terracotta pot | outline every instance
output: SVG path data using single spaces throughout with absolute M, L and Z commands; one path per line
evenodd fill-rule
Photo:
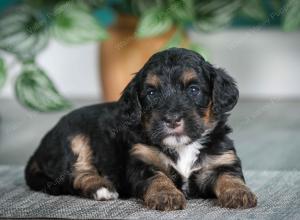
M 177 31 L 175 27 L 166 33 L 159 36 L 140 39 L 135 37 L 134 33 L 137 25 L 137 18 L 129 15 L 120 15 L 116 24 L 109 29 L 110 38 L 101 43 L 100 52 L 100 66 L 101 76 L 100 76 L 102 85 L 104 101 L 116 101 L 125 87 L 132 78 L 134 73 L 138 72 L 152 54 L 160 50 L 173 35 Z M 185 44 L 187 40 L 183 40 L 183 44 Z

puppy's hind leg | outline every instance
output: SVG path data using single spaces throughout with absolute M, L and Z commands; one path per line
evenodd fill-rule
M 77 158 L 73 166 L 72 174 L 73 178 L 73 186 L 76 191 L 78 191 L 78 194 L 84 197 L 91 198 L 97 200 L 110 200 L 118 198 L 118 194 L 115 189 L 112 182 L 108 179 L 100 174 L 94 165 L 92 161 L 92 157 L 93 155 L 90 147 L 88 138 L 83 135 L 77 135 L 71 139 L 71 149 Z

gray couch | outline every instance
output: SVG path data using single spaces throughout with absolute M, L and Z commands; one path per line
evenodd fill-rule
M 256 208 L 244 210 L 236 210 L 226 209 L 215 206 L 213 200 L 208 200 L 198 199 L 189 201 L 186 209 L 181 211 L 164 212 L 149 210 L 142 206 L 141 202 L 134 199 L 110 201 L 105 202 L 89 200 L 71 196 L 51 196 L 43 193 L 30 191 L 24 182 L 23 167 L 19 166 L 0 166 L 0 217 L 13 218 L 56 218 L 79 219 L 177 219 L 263 219 L 300 219 L 300 171 L 245 171 L 246 180 L 248 184 L 257 195 L 259 202 Z

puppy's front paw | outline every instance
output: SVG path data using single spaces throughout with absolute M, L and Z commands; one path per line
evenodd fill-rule
M 98 189 L 94 192 L 93 197 L 96 200 L 110 200 L 117 199 L 119 195 L 118 194 L 116 191 L 112 191 L 105 187 L 102 187 Z
M 169 211 L 173 210 L 184 209 L 186 205 L 186 200 L 184 196 L 179 190 L 175 189 L 173 190 L 164 190 L 146 196 L 145 200 L 145 204 L 148 208 L 153 209 L 164 211 Z
M 234 188 L 228 189 L 221 194 L 220 195 L 218 199 L 218 202 L 221 207 L 230 208 L 251 208 L 256 206 L 257 204 L 257 197 L 247 188 L 246 187 L 244 188 L 240 187 L 242 188 Z

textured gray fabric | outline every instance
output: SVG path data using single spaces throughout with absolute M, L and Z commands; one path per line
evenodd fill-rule
M 178 211 L 164 212 L 149 210 L 143 207 L 139 201 L 133 199 L 112 201 L 105 202 L 89 200 L 71 196 L 52 196 L 42 193 L 30 191 L 24 182 L 23 167 L 0 166 L 0 217 L 17 218 L 44 218 L 99 219 L 103 218 L 108 219 L 122 219 L 173 219 L 249 219 L 300 219 L 300 171 L 249 171 L 245 172 L 248 184 L 257 195 L 259 202 L 256 208 L 244 210 L 233 210 L 216 207 L 212 200 L 189 200 L 186 210 Z

